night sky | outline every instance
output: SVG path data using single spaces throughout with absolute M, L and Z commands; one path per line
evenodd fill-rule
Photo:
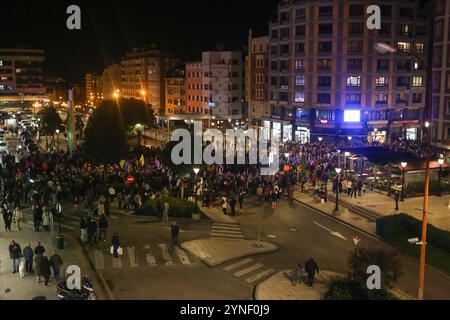
M 81 1 L 77 0 L 33 1 L 15 0 L 7 2 L 3 1 L 0 7 L 0 24 L 1 30 L 0 47 L 22 47 L 41 48 L 46 51 L 46 74 L 62 76 L 70 82 L 80 81 L 87 72 L 99 73 L 106 66 L 120 59 L 129 47 L 154 43 L 168 48 L 178 57 L 185 59 L 199 59 L 201 51 L 214 49 L 217 44 L 224 44 L 226 49 L 243 50 L 247 43 L 248 29 L 252 28 L 256 36 L 268 34 L 268 20 L 276 11 L 278 0 L 169 0 L 125 1 L 113 0 L 107 1 L 101 0 Z M 81 7 L 81 30 L 70 31 L 66 27 L 66 8 L 73 3 Z

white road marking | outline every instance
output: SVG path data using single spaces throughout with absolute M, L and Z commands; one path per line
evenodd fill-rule
M 113 268 L 122 268 L 122 258 L 123 257 L 119 256 L 117 258 L 112 255 L 112 260 Z
M 233 275 L 237 277 L 240 277 L 246 274 L 256 270 L 263 267 L 263 264 L 259 263 L 257 263 L 251 266 L 234 273 Z
M 239 238 L 243 238 L 243 235 L 241 234 L 239 235 L 235 234 L 237 235 L 231 234 L 227 234 L 215 232 L 211 232 L 210 235 L 210 236 L 215 237 L 222 237 Z
M 237 224 L 229 223 L 220 223 L 216 222 L 214 223 L 213 224 L 213 225 L 224 226 L 240 226 L 236 223 Z
M 269 269 L 264 271 L 249 277 L 246 279 L 245 279 L 247 283 L 251 283 L 260 279 L 276 271 L 272 269 Z
M 231 230 L 240 230 L 240 228 L 238 226 L 234 227 L 223 226 L 219 226 L 213 225 L 212 228 L 213 229 Z
M 130 263 L 131 267 L 138 267 L 137 260 L 136 261 L 135 247 L 133 246 L 131 247 L 127 247 L 127 250 Z
M 104 263 L 103 252 L 102 254 L 101 250 L 96 250 L 94 251 L 95 263 L 95 268 L 98 269 L 104 269 Z
M 336 231 L 332 231 L 332 230 L 320 224 L 315 221 L 313 221 L 313 223 L 322 228 L 326 230 L 332 235 L 341 239 L 346 240 L 347 240 L 343 235 Z
M 221 230 L 216 229 L 212 229 L 211 232 L 227 233 L 232 234 L 242 234 L 242 232 L 237 230 L 237 231 L 228 230 L 224 230 L 220 229 Z
M 149 245 L 144 245 L 143 248 L 145 252 L 146 250 L 146 260 L 149 266 L 153 266 L 151 267 L 157 266 L 157 264 L 156 259 L 151 251 L 151 246 Z
M 186 253 L 181 249 L 177 247 L 175 247 L 175 249 L 176 253 L 182 264 L 190 264 L 190 261 Z
M 225 271 L 230 271 L 234 269 L 238 268 L 253 261 L 251 258 L 247 258 L 227 266 L 222 269 Z
M 165 243 L 162 243 L 158 245 L 161 249 L 162 251 L 162 255 L 166 265 L 172 265 L 173 263 L 172 257 L 170 255 L 168 251 L 167 247 Z

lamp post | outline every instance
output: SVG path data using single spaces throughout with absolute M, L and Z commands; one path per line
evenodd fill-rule
M 349 153 L 348 151 L 344 153 L 344 167 L 347 168 L 347 159 L 350 155 L 350 151 Z
M 353 139 L 351 138 L 353 137 L 349 136 L 347 138 L 349 142 Z
M 195 167 L 194 166 L 193 170 L 195 174 L 195 184 L 197 187 L 197 175 L 200 169 L 201 168 Z M 197 206 L 198 199 L 197 194 L 197 189 L 196 187 L 195 194 L 195 205 Z
M 59 151 L 59 134 L 60 130 L 58 129 L 56 129 L 55 132 L 56 132 L 57 146 L 57 151 Z
M 318 137 L 319 142 L 321 142 L 323 138 L 322 137 Z
M 407 162 L 401 162 L 402 172 L 402 184 L 401 197 L 400 201 L 404 201 L 404 191 L 405 185 L 404 187 L 405 179 L 405 169 L 407 165 Z
M 339 186 L 340 181 L 339 177 L 341 170 L 340 166 L 335 169 L 337 175 L 336 176 L 336 191 L 335 204 L 335 208 L 333 211 L 333 216 L 335 216 L 339 215 L 339 191 L 340 193 Z
M 338 167 L 340 167 L 340 151 L 342 150 L 338 149 L 337 148 L 337 153 L 338 163 Z
M 442 157 L 438 159 L 439 166 L 438 179 L 438 196 L 441 197 L 442 195 L 441 183 L 442 167 L 443 162 L 444 164 L 444 160 Z

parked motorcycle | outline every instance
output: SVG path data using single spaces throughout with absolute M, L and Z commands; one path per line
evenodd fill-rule
M 60 300 L 96 300 L 97 298 L 94 292 L 93 287 L 91 282 L 87 276 L 83 276 L 81 280 L 81 289 L 68 289 L 65 280 L 61 281 L 57 284 L 57 294 Z

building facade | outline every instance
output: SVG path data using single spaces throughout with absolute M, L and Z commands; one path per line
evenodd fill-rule
M 117 90 L 121 91 L 122 72 L 120 64 L 115 63 L 110 66 L 103 71 L 102 80 L 102 89 L 103 95 L 105 99 L 110 100 L 114 98 Z
M 202 61 L 195 61 L 191 62 L 186 62 L 186 72 L 185 70 L 186 77 L 185 86 L 186 84 L 186 105 L 183 111 L 186 113 L 201 114 L 210 114 L 210 110 L 208 105 L 209 101 L 209 96 L 205 97 L 203 90 L 204 89 L 203 82 L 203 68 Z
M 435 0 L 434 28 L 433 45 L 433 79 L 432 83 L 433 93 L 432 138 L 435 145 L 443 148 L 450 149 L 450 46 L 450 0 Z
M 267 139 L 269 139 L 269 130 L 263 126 L 267 122 L 270 129 L 270 125 L 271 115 L 268 100 L 268 95 L 269 47 L 269 36 L 259 37 L 253 37 L 252 30 L 250 30 L 248 40 L 248 54 L 246 58 L 245 86 L 246 94 L 246 100 L 248 107 L 248 112 L 249 126 L 255 129 L 262 128 L 260 133 Z
M 44 76 L 43 65 L 45 58 L 44 50 L 28 49 L 0 49 L 0 103 L 5 104 L 26 103 L 30 101 L 35 101 L 47 99 L 46 93 L 46 89 L 43 77 Z
M 164 80 L 165 84 L 165 110 L 164 114 L 169 116 L 176 114 L 182 114 L 186 107 L 186 93 L 185 78 L 185 74 L 184 70 L 180 69 L 176 69 L 165 76 Z
M 154 111 L 158 116 L 164 112 L 165 104 L 164 75 L 171 70 L 178 64 L 178 60 L 174 58 L 166 51 L 158 49 L 154 46 L 148 46 L 150 47 L 134 48 L 128 52 L 121 62 L 122 72 L 122 83 L 121 96 L 129 98 L 141 99 L 150 104 Z
M 418 139 L 425 105 L 426 71 L 417 59 L 411 58 L 412 53 L 426 61 L 428 52 L 428 38 L 430 26 L 428 7 L 420 8 L 420 0 L 406 1 L 376 1 L 381 9 L 381 30 L 369 30 L 366 26 L 366 9 L 372 2 L 365 0 L 330 0 L 326 1 L 300 0 L 283 0 L 279 5 L 276 17 L 269 25 L 270 46 L 269 51 L 269 80 L 270 136 L 275 139 L 307 141 L 328 136 L 336 137 L 355 136 L 382 141 L 389 137 L 400 137 L 406 139 Z M 377 42 L 385 42 L 397 48 L 398 52 L 391 54 L 379 54 L 376 49 Z
M 97 106 L 104 100 L 103 89 L 102 76 L 89 73 L 85 75 L 85 93 L 88 106 L 89 105 L 93 106 Z

